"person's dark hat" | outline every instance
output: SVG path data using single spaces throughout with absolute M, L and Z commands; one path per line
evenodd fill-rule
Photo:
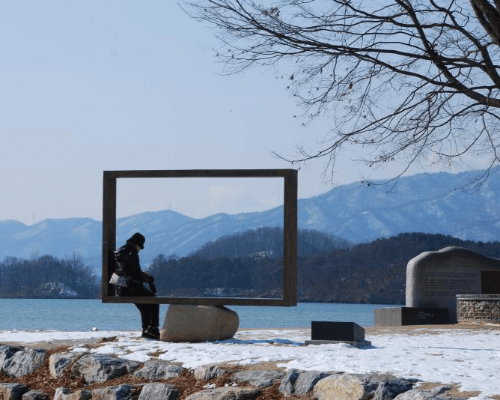
M 145 238 L 142 234 L 138 233 L 134 233 L 127 241 L 127 243 L 133 244 L 138 246 L 142 249 L 144 249 Z

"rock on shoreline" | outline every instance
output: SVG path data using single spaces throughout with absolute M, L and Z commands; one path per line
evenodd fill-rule
M 379 374 L 353 374 L 312 371 L 266 369 L 253 371 L 235 366 L 210 365 L 188 370 L 174 363 L 158 360 L 152 360 L 142 363 L 107 355 L 88 353 L 75 354 L 65 349 L 50 354 L 47 350 L 5 345 L 0 345 L 0 399 L 17 400 L 85 400 L 89 399 L 112 400 L 136 399 L 143 400 L 175 400 L 180 397 L 190 400 L 221 399 L 231 400 L 274 399 L 362 400 L 441 400 L 451 386 L 442 386 L 429 391 L 417 388 L 418 380 L 401 378 Z M 447 393 L 446 400 L 454 399 Z M 46 382 L 53 382 L 49 388 Z

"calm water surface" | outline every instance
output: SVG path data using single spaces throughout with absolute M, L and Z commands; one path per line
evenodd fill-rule
M 100 330 L 140 330 L 140 313 L 133 304 L 103 303 L 99 300 L 19 299 L 0 299 L 0 330 L 63 330 L 86 331 L 95 326 Z M 240 320 L 240 328 L 277 328 L 310 327 L 311 321 L 351 321 L 363 326 L 373 326 L 373 309 L 392 306 L 390 305 L 325 303 L 300 303 L 295 307 L 275 307 L 231 306 L 227 307 L 238 313 Z M 163 321 L 168 305 L 161 304 L 160 309 L 160 324 Z

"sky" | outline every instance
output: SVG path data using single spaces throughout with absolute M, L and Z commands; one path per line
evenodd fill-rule
M 353 374 L 386 373 L 401 378 L 415 378 L 422 382 L 439 383 L 443 385 L 456 384 L 462 392 L 478 392 L 471 399 L 485 399 L 500 395 L 498 383 L 498 366 L 500 359 L 500 332 L 495 329 L 431 329 L 424 327 L 414 330 L 410 335 L 389 330 L 382 332 L 366 333 L 365 339 L 371 342 L 371 347 L 357 348 L 345 343 L 321 345 L 305 345 L 305 341 L 310 340 L 310 329 L 241 330 L 231 339 L 215 342 L 191 343 L 169 343 L 141 339 L 139 331 L 126 332 L 122 331 L 73 332 L 55 331 L 0 331 L 0 342 L 20 342 L 26 345 L 34 342 L 62 340 L 97 338 L 115 336 L 118 340 L 103 343 L 99 346 L 74 345 L 70 350 L 75 353 L 87 352 L 111 355 L 121 358 L 144 362 L 156 355 L 161 360 L 181 363 L 184 368 L 194 369 L 202 365 L 233 363 L 244 365 L 277 362 L 277 366 L 302 371 L 335 371 Z
M 306 126 L 294 116 L 301 112 L 290 93 L 286 91 L 287 82 L 273 69 L 254 69 L 235 76 L 225 76 L 213 50 L 217 45 L 213 30 L 209 26 L 197 23 L 184 13 L 175 1 L 85 1 L 1 0 L 0 8 L 0 220 L 15 220 L 31 225 L 42 220 L 83 217 L 102 220 L 102 172 L 110 170 L 245 169 L 297 168 L 273 155 L 294 156 L 299 145 L 309 146 L 326 137 L 331 121 L 320 119 Z M 244 181 L 223 182 L 186 180 L 174 183 L 151 179 L 147 183 L 134 181 L 119 184 L 117 216 L 122 217 L 145 211 L 169 209 L 199 218 L 218 212 L 260 211 L 282 204 L 282 182 Z M 299 170 L 299 198 L 311 197 L 330 190 L 333 186 L 361 180 L 393 177 L 401 166 L 374 171 L 356 162 L 360 155 L 355 149 L 347 149 L 339 160 L 332 179 L 324 174 L 324 160 L 308 163 Z

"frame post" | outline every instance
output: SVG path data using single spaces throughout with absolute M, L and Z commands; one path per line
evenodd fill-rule
M 114 251 L 116 248 L 116 178 L 114 178 L 112 173 L 104 171 L 103 176 L 103 231 L 102 254 L 102 298 L 104 302 L 109 296 L 115 296 L 115 289 L 108 283 L 112 274 L 114 271 Z

